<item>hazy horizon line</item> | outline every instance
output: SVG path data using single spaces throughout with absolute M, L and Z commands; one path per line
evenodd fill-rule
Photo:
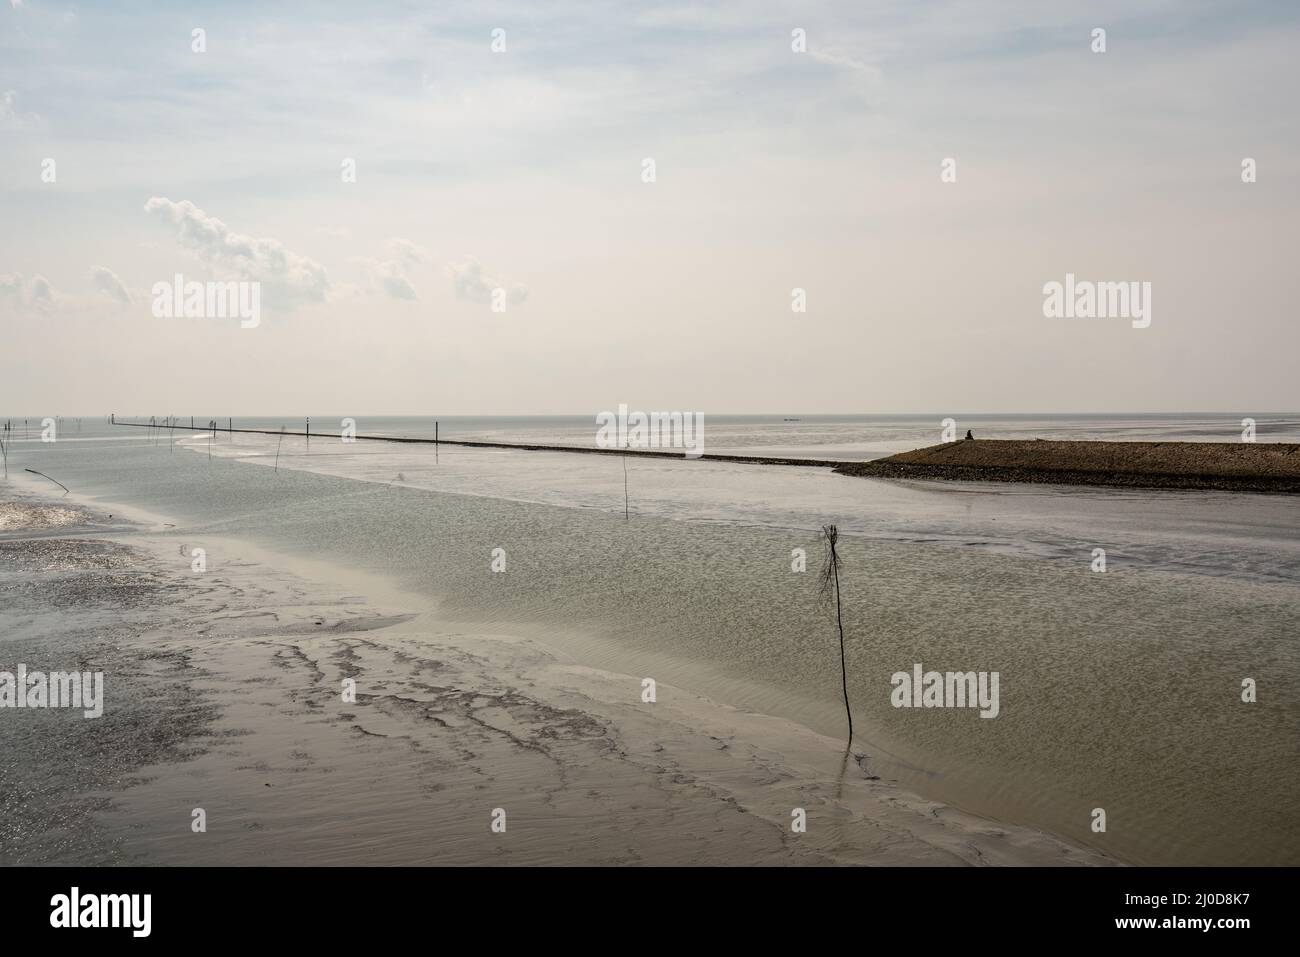
M 1300 410 L 1183 410 L 1171 411 L 1149 410 L 1129 410 L 1113 412 L 1093 411 L 1031 411 L 1027 412 L 993 411 L 950 411 L 888 412 L 770 411 L 752 412 L 716 412 L 689 410 L 698 414 L 725 417 L 771 417 L 810 416 L 814 417 L 919 418 L 954 416 L 1004 418 L 1043 416 L 1057 417 L 1188 416 L 1234 416 L 1239 415 L 1300 416 Z M 359 412 L 352 411 L 338 417 L 407 418 L 579 418 L 600 414 L 592 411 L 540 412 Z M 232 412 L 217 418 L 305 418 L 313 414 L 323 418 L 336 418 L 334 413 L 279 412 L 275 413 Z M 108 418 L 109 413 L 78 414 L 58 413 L 59 418 Z M 647 406 L 633 411 L 664 411 Z M 138 414 L 123 414 L 121 418 L 139 419 Z M 180 413 L 176 418 L 190 418 L 190 413 Z M 3 418 L 11 420 L 20 416 L 5 414 Z M 27 415 L 29 419 L 41 416 Z

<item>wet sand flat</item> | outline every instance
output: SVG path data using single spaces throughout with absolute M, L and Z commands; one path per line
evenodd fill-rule
M 174 540 L 113 534 L 94 510 L 70 510 L 63 525 L 26 536 L 12 524 L 0 545 L 0 588 L 5 589 L 3 663 L 19 654 L 30 664 L 73 657 L 106 671 L 108 688 L 105 718 L 87 722 L 47 711 L 3 714 L 5 793 L 14 796 L 0 831 L 0 860 L 6 863 L 273 864 L 1105 864 L 1107 857 L 1034 830 L 999 824 L 917 796 L 874 774 L 871 757 L 785 719 L 743 712 L 661 683 L 654 704 L 642 701 L 640 677 L 585 667 L 533 639 L 446 620 L 420 598 L 380 590 L 379 601 L 265 563 L 266 554 L 223 540 L 213 545 L 207 575 L 187 575 Z M 793 809 L 805 809 L 807 832 L 791 830 Z M 355 702 L 343 701 L 343 679 L 356 681 Z M 197 807 L 205 812 L 206 832 L 190 828 Z M 498 808 L 506 817 L 504 834 L 489 826 Z M 33 522 L 45 506 L 28 503 Z
M 135 545 L 157 539 L 160 560 L 197 594 L 249 563 L 325 603 L 354 598 L 395 635 L 398 615 L 419 613 L 428 633 L 525 640 L 567 665 L 624 676 L 638 717 L 640 678 L 752 713 L 820 734 L 841 757 L 845 727 L 834 617 L 817 598 L 818 521 L 840 521 L 845 574 L 841 583 L 856 750 L 867 753 L 866 772 L 936 804 L 1048 834 L 1129 863 L 1286 863 L 1296 860 L 1294 698 L 1282 693 L 1295 674 L 1296 568 L 1293 497 L 965 483 L 859 482 L 824 470 L 704 463 L 630 463 L 631 518 L 624 519 L 622 468 L 598 456 L 473 449 L 434 454 L 425 446 L 286 442 L 275 466 L 278 438 L 245 435 L 207 449 L 208 435 L 177 436 L 177 445 L 114 439 L 41 448 L 43 468 L 77 491 L 57 502 L 82 502 L 117 517 L 83 533 Z M 1003 707 L 992 722 L 969 709 L 892 707 L 891 674 L 925 668 L 1000 672 Z M 132 614 L 160 610 L 177 589 L 117 590 Z M 195 577 L 177 548 L 202 543 L 212 551 L 206 574 Z M 263 581 L 252 579 L 240 619 L 264 620 Z M 793 762 L 783 736 L 765 730 L 753 740 Z M 1090 830 L 1090 810 L 1104 806 L 1114 826 L 1104 835 Z M 1243 675 L 1260 682 L 1258 704 L 1241 702 Z M 489 567 L 496 547 L 510 556 L 506 575 Z M 64 614 L 71 613 L 75 585 L 54 596 Z M 1096 546 L 1104 546 L 1109 571 L 1096 574 Z M 791 563 L 794 548 L 808 553 L 805 574 Z M 32 480 L 22 485 L 43 499 L 51 490 Z M 47 529 L 31 537 L 83 534 Z

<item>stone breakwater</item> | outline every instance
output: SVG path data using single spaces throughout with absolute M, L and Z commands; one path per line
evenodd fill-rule
M 963 480 L 1286 493 L 1300 493 L 1300 443 L 1232 443 L 1093 441 L 999 440 L 957 440 L 873 461 L 838 465 L 836 472 L 847 475 L 886 478 Z

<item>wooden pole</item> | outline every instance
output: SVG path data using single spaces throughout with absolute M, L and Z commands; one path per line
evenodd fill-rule
M 822 530 L 829 551 L 826 566 L 823 571 L 822 580 L 823 587 L 829 589 L 833 587 L 841 656 L 842 687 L 848 723 L 848 747 L 852 748 L 853 724 L 847 684 L 847 673 L 840 587 L 838 576 L 839 558 L 837 546 L 838 538 L 838 529 L 836 525 L 825 525 Z

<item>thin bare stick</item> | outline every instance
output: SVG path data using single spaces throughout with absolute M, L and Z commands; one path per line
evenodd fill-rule
M 66 486 L 44 473 L 26 467 L 25 471 L 42 476 L 62 487 L 67 495 L 70 490 Z
M 827 599 L 833 590 L 839 635 L 841 658 L 842 686 L 848 724 L 848 747 L 851 747 L 853 731 L 852 717 L 847 686 L 847 675 L 840 589 L 838 574 L 840 559 L 837 548 L 838 536 L 838 528 L 834 524 L 823 526 L 823 531 L 826 547 L 825 563 L 821 575 L 821 585 L 823 597 Z

